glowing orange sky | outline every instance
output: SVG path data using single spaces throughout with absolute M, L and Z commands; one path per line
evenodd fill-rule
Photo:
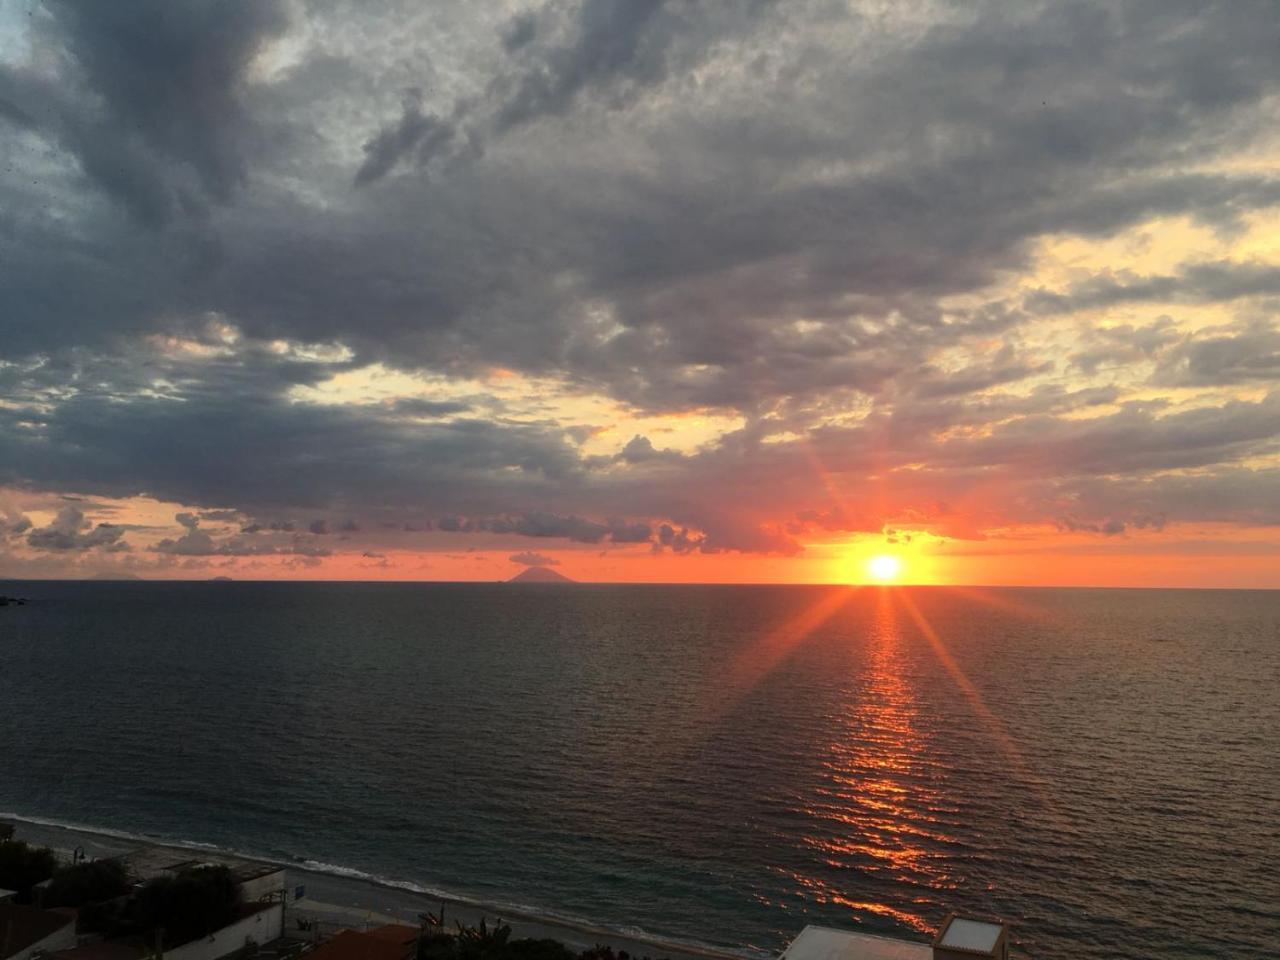
M 1072 534 L 1053 529 L 1024 532 L 1016 539 L 958 540 L 924 534 L 870 535 L 810 542 L 799 556 L 759 555 L 739 552 L 656 554 L 649 544 L 584 545 L 500 535 L 395 530 L 381 533 L 375 550 L 356 533 L 307 537 L 312 543 L 325 543 L 324 555 L 266 554 L 255 556 L 168 556 L 141 549 L 118 553 L 54 554 L 54 563 L 43 565 L 35 550 L 19 565 L 10 560 L 0 576 L 78 577 L 115 574 L 148 578 L 187 579 L 227 576 L 239 579 L 422 580 L 466 581 L 507 579 L 524 567 L 512 558 L 544 560 L 574 580 L 607 582 L 870 583 L 876 579 L 867 567 L 871 558 L 887 555 L 898 559 L 902 568 L 892 582 L 907 584 L 1043 585 L 1145 587 L 1162 586 L 1280 588 L 1280 571 L 1275 544 L 1267 530 L 1244 533 L 1232 526 L 1204 524 L 1182 531 L 1137 531 L 1119 540 L 1085 532 Z M 151 501 L 129 500 L 113 504 L 110 521 L 129 528 L 138 544 L 174 535 L 155 526 L 171 507 Z M 41 512 L 32 513 L 38 529 Z M 283 533 L 286 542 L 300 534 Z

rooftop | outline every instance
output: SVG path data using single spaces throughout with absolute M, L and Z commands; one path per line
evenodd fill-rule
M 952 917 L 937 939 L 938 946 L 986 955 L 990 955 L 995 949 L 1003 929 L 1001 925 L 993 923 L 957 917 Z
M 238 883 L 243 883 L 282 872 L 284 868 L 278 865 L 217 853 L 202 853 L 194 857 L 183 851 L 160 847 L 143 847 L 120 857 L 131 875 L 144 880 L 163 875 L 204 866 L 224 866 L 229 869 L 234 880 Z
M 366 932 L 368 936 L 403 945 L 415 945 L 421 933 L 419 928 L 403 924 L 387 924 Z
M 906 941 L 870 934 L 809 925 L 790 943 L 780 960 L 932 960 L 933 952 L 929 944 Z
M 45 960 L 138 960 L 150 952 L 147 946 L 139 941 L 126 939 L 122 940 L 97 940 L 64 950 L 51 952 Z
M 331 939 L 323 943 L 307 955 L 307 960 L 406 960 L 414 951 L 414 941 L 402 942 L 393 935 L 378 935 L 350 930 L 343 930 Z M 415 929 L 414 938 L 418 935 Z M 389 929 L 384 927 L 381 931 Z
M 0 946 L 4 957 L 12 956 L 41 941 L 75 921 L 74 914 L 41 909 L 29 906 L 0 902 Z

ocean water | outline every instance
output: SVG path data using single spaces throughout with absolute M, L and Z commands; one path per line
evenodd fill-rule
M 1256 958 L 1280 956 L 1280 592 L 870 589 L 787 587 L 137 583 L 0 583 L 32 602 L 0 609 L 0 810 L 305 862 L 622 929 L 770 954 L 812 921 L 922 939 L 950 911 L 1000 915 L 1013 922 L 1019 954 L 1043 958 Z

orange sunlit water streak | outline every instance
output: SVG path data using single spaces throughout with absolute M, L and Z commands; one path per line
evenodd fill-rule
M 1039 796 L 1044 814 L 1061 826 L 1065 824 L 1043 779 L 1034 774 L 1018 746 L 917 605 L 908 588 L 885 585 L 877 588 L 837 587 L 822 593 L 814 602 L 743 650 L 730 665 L 712 713 L 725 714 L 845 606 L 855 595 L 876 588 L 878 601 L 876 641 L 863 693 L 845 722 L 846 737 L 833 742 L 826 762 L 832 785 L 802 812 L 831 826 L 830 836 L 808 838 L 806 842 L 829 868 L 844 868 L 847 861 L 857 861 L 860 870 L 930 890 L 944 890 L 956 885 L 951 875 L 925 845 L 930 842 L 949 843 L 940 813 L 955 812 L 918 772 L 926 754 L 915 731 L 915 694 L 905 679 L 897 648 L 901 636 L 894 605 L 902 607 L 1019 779 Z M 937 919 L 866 898 L 858 898 L 819 875 L 783 870 L 799 891 L 822 902 L 843 906 L 860 915 L 875 914 L 924 932 Z M 1035 607 L 978 591 L 956 590 L 971 599 L 1028 616 L 1042 615 Z M 916 897 L 922 907 L 937 907 L 932 897 Z
M 830 783 L 818 791 L 803 811 L 812 821 L 826 825 L 805 839 L 830 871 L 856 870 L 860 882 L 907 884 L 936 891 L 955 886 L 941 854 L 931 852 L 927 844 L 948 842 L 939 814 L 945 804 L 938 790 L 931 786 L 926 766 L 928 752 L 919 729 L 917 699 L 900 654 L 900 630 L 888 590 L 880 590 L 867 661 L 846 701 L 837 737 L 832 740 L 825 763 Z M 923 933 L 933 926 L 927 911 L 913 912 L 865 896 L 855 897 L 848 886 L 811 872 L 787 871 L 786 876 L 808 897 L 850 909 L 857 921 L 876 914 Z M 932 905 L 932 897 L 915 897 L 917 904 Z

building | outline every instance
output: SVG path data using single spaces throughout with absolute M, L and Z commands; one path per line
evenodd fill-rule
M 54 951 L 76 946 L 77 941 L 75 929 L 76 916 L 74 911 L 48 910 L 13 903 L 7 898 L 0 902 L 0 960 L 25 960 Z
M 391 924 L 366 932 L 343 930 L 317 947 L 307 955 L 306 960 L 411 960 L 415 952 L 420 930 L 411 926 Z
M 125 855 L 120 858 L 130 876 L 141 883 L 159 876 L 171 876 L 185 870 L 206 866 L 222 866 L 227 867 L 240 890 L 243 901 L 247 904 L 282 899 L 285 885 L 285 870 L 282 866 L 216 853 L 203 854 L 194 858 L 177 849 L 162 847 L 145 847 Z
M 959 917 L 952 914 L 943 922 L 931 944 L 899 939 L 872 934 L 811 925 L 806 927 L 784 951 L 779 960 L 1008 960 L 1008 929 L 1005 924 Z
M 209 935 L 172 948 L 164 952 L 162 960 L 216 960 L 236 953 L 248 947 L 257 946 L 278 940 L 283 934 L 283 902 L 259 902 L 247 908 L 241 919 Z
M 214 853 L 192 857 L 184 851 L 163 847 L 144 847 L 117 858 L 137 885 L 163 876 L 175 876 L 184 871 L 209 866 L 227 867 L 243 901 L 243 911 L 237 920 L 212 933 L 164 951 L 163 960 L 219 960 L 252 945 L 260 945 L 277 940 L 283 936 L 285 903 L 285 870 L 280 866 Z M 47 960 L 138 960 L 155 957 L 155 945 L 137 938 L 107 940 L 88 938 L 78 945 L 73 929 L 70 942 L 49 948 Z

